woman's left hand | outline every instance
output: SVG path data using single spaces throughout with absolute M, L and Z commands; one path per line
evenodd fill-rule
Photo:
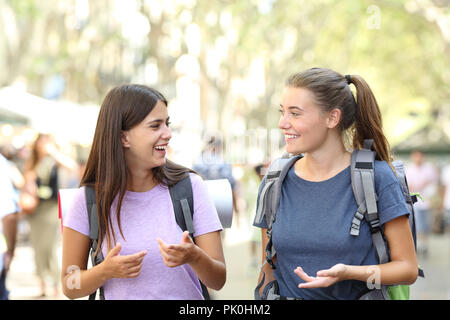
M 180 244 L 166 244 L 162 239 L 158 238 L 157 240 L 159 244 L 159 249 L 161 253 L 164 263 L 169 267 L 176 267 L 191 262 L 195 259 L 197 250 L 197 246 L 193 242 L 189 235 L 188 231 L 184 231 L 182 237 Z
M 301 283 L 297 286 L 300 288 L 311 288 L 328 287 L 344 279 L 345 271 L 346 273 L 347 266 L 343 264 L 337 264 L 330 269 L 318 271 L 316 277 L 312 277 L 305 273 L 300 266 L 295 269 L 294 272 L 296 274 L 305 281 L 305 283 Z

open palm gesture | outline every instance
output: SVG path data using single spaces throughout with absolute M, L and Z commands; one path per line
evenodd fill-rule
M 312 277 L 305 273 L 303 269 L 299 265 L 293 272 L 298 275 L 301 279 L 305 281 L 305 282 L 298 285 L 299 288 L 311 288 L 328 287 L 342 280 L 347 267 L 343 264 L 337 264 L 330 269 L 318 271 L 316 277 Z

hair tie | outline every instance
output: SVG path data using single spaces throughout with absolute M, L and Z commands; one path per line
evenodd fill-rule
M 347 84 L 351 84 L 352 83 L 351 78 L 351 76 L 349 75 L 345 75 L 345 78 L 347 82 Z

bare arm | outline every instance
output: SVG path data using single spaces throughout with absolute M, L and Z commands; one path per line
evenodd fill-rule
M 86 296 L 92 293 L 104 284 L 106 279 L 99 265 L 87 270 L 87 265 L 90 246 L 90 238 L 70 228 L 64 227 L 63 230 L 62 267 L 62 286 L 63 292 L 69 299 L 74 299 Z
M 196 243 L 198 247 L 198 256 L 190 265 L 196 273 L 199 278 L 206 286 L 215 290 L 219 290 L 224 286 L 226 279 L 226 267 L 219 230 L 199 236 L 195 238 Z
M 266 261 L 266 256 L 265 249 L 267 245 L 268 242 L 267 229 L 263 228 L 261 230 L 261 247 L 262 253 L 261 258 L 262 256 L 262 260 L 261 264 L 263 265 Z M 258 279 L 258 283 L 259 283 L 262 277 L 262 273 L 260 272 Z
M 59 151 L 56 146 L 52 143 L 50 143 L 46 145 L 46 151 L 58 164 L 59 165 L 69 170 L 69 171 L 73 171 L 78 169 L 78 165 L 76 161 L 74 160 L 69 156 Z
M 391 261 L 382 265 L 378 265 L 380 274 L 380 278 L 381 284 L 412 284 L 416 281 L 418 274 L 418 264 L 412 235 L 407 216 L 402 216 L 385 223 L 385 234 L 390 250 L 390 255 Z M 366 281 L 371 273 L 368 267 L 360 266 L 350 266 L 348 272 L 348 277 L 351 279 Z
M 63 232 L 62 278 L 62 286 L 64 294 L 71 299 L 75 299 L 89 295 L 102 286 L 108 279 L 115 278 L 133 278 L 139 276 L 142 264 L 146 251 L 142 251 L 132 255 L 118 256 L 122 246 L 118 243 L 108 254 L 103 262 L 87 270 L 87 263 L 89 255 L 90 243 L 90 238 L 70 228 L 64 227 Z
M 264 229 L 261 229 L 262 235 L 262 243 L 261 241 L 262 249 L 262 263 L 260 272 L 258 278 L 257 282 L 258 286 L 260 284 L 263 277 L 264 275 L 264 281 L 262 285 L 260 286 L 259 291 L 259 295 L 261 295 L 263 291 L 267 284 L 275 280 L 276 280 L 274 274 L 273 270 L 270 264 L 267 262 L 265 249 L 269 240 L 267 234 L 267 229 L 262 228 Z M 272 262 L 276 264 L 277 257 L 276 256 L 272 257 Z
M 13 213 L 7 215 L 2 219 L 3 231 L 5 237 L 7 250 L 4 256 L 5 264 L 5 268 L 6 272 L 8 272 L 10 264 L 14 255 L 15 246 L 16 242 L 17 226 L 17 213 Z

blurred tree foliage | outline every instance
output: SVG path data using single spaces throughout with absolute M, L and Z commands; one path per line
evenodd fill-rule
M 52 76 L 63 76 L 65 88 L 63 98 L 79 102 L 100 102 L 110 87 L 125 82 L 142 82 L 158 87 L 170 98 L 175 96 L 175 83 L 180 71 L 175 67 L 182 56 L 190 53 L 198 63 L 198 80 L 201 90 L 201 114 L 204 119 L 209 119 L 209 125 L 225 130 L 235 116 L 245 120 L 247 129 L 262 127 L 276 127 L 278 120 L 277 108 L 284 81 L 289 74 L 314 66 L 328 67 L 344 74 L 359 74 L 367 80 L 378 99 L 383 113 L 386 131 L 394 144 L 419 127 L 431 123 L 445 127 L 450 125 L 450 43 L 450 6 L 448 0 L 386 0 L 382 1 L 292 0 L 258 0 L 238 1 L 216 0 L 180 0 L 174 1 L 152 0 L 59 0 L 45 1 L 23 0 L 0 0 L 0 82 L 1 87 L 19 80 L 26 82 L 29 91 L 41 96 Z M 190 40 L 189 33 L 200 38 L 198 46 Z M 130 20 L 136 21 L 133 28 L 128 27 Z

